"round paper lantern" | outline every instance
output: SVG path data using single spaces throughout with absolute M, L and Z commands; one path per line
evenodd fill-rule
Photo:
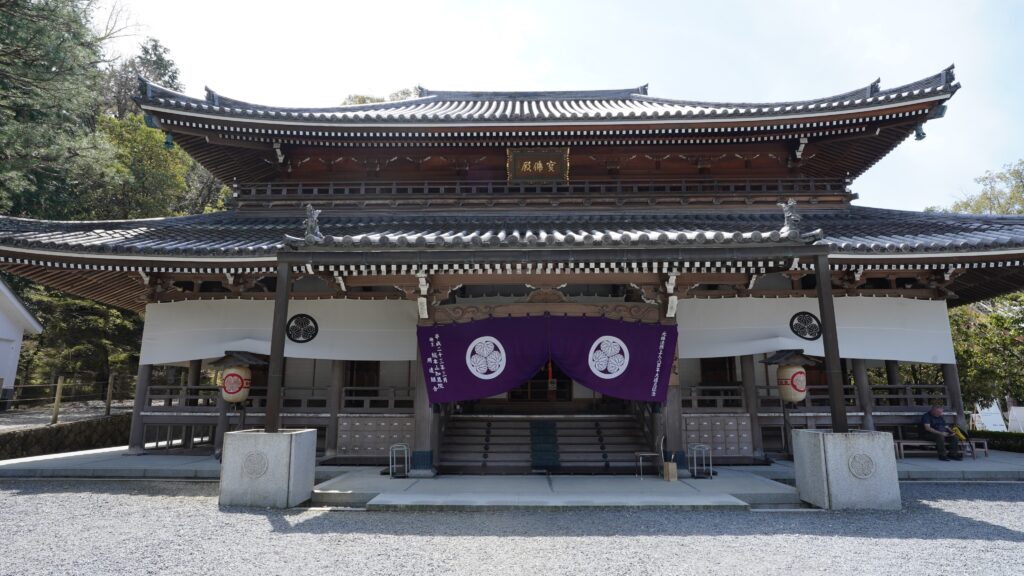
M 227 368 L 223 371 L 220 383 L 222 394 L 225 400 L 230 403 L 237 403 L 245 401 L 248 397 L 252 377 L 250 368 L 246 366 L 236 366 Z
M 777 370 L 777 384 L 780 395 L 784 402 L 797 403 L 803 401 L 806 397 L 806 375 L 805 368 L 800 365 L 780 365 Z

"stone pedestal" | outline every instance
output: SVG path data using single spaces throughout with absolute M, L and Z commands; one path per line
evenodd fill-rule
M 792 439 L 797 490 L 802 500 L 820 508 L 833 510 L 860 509 L 900 510 L 901 501 L 892 435 L 885 432 L 862 432 L 836 433 L 811 430 L 793 430 Z
M 310 499 L 314 483 L 316 447 L 316 429 L 288 430 L 284 429 L 274 433 L 268 433 L 261 430 L 247 430 L 226 433 L 224 437 L 219 500 L 220 505 L 283 508 L 294 507 Z

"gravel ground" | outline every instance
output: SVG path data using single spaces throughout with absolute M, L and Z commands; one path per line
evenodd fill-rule
M 52 417 L 52 404 L 47 406 L 13 409 L 0 412 L 0 433 L 49 425 Z M 85 402 L 62 403 L 57 422 L 70 422 L 101 417 L 104 415 L 105 405 L 104 401 L 89 401 Z M 120 400 L 112 403 L 111 414 L 118 414 L 132 411 L 132 400 Z
M 1021 574 L 1024 563 L 1024 484 L 903 484 L 905 510 L 893 513 L 636 511 L 371 513 L 358 511 L 217 509 L 216 483 L 114 481 L 0 480 L 0 575 L 71 574 L 158 575 L 195 574 L 344 574 L 531 574 L 783 574 L 872 575 L 920 572 L 949 575 L 980 574 Z

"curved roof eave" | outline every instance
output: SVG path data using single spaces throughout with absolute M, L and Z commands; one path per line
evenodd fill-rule
M 867 112 L 911 104 L 948 99 L 960 88 L 951 66 L 932 76 L 891 89 L 881 90 L 877 81 L 865 87 L 833 96 L 801 101 L 762 103 L 719 103 L 658 98 L 646 95 L 646 86 L 633 89 L 553 92 L 452 92 L 419 90 L 416 97 L 406 100 L 322 108 L 273 107 L 227 98 L 207 88 L 206 99 L 193 98 L 140 78 L 140 95 L 135 99 L 142 109 L 152 112 L 234 120 L 247 123 L 345 127 L 370 126 L 382 128 L 398 127 L 527 126 L 558 125 L 700 123 L 724 121 L 742 123 L 782 119 L 793 120 L 858 112 Z M 541 102 L 529 111 L 494 113 L 493 102 Z M 461 104 L 456 112 L 452 112 L 455 103 Z

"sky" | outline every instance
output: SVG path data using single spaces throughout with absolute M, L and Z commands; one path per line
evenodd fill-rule
M 350 94 L 385 95 L 416 84 L 434 90 L 555 90 L 625 88 L 648 84 L 651 96 L 693 100 L 763 102 L 808 99 L 841 93 L 881 79 L 883 89 L 915 81 L 954 64 L 962 89 L 951 99 L 946 117 L 925 124 L 926 140 L 909 139 L 852 184 L 860 205 L 910 210 L 947 205 L 980 189 L 974 179 L 1024 157 L 1024 23 L 1024 3 L 1015 0 L 847 1 L 590 1 L 520 0 L 509 2 L 424 0 L 416 1 L 203 0 L 122 0 L 117 3 L 131 24 L 128 33 L 111 44 L 111 52 L 131 56 L 145 37 L 154 36 L 170 49 L 188 94 L 202 97 L 204 85 L 225 96 L 261 104 L 287 106 L 333 106 Z

